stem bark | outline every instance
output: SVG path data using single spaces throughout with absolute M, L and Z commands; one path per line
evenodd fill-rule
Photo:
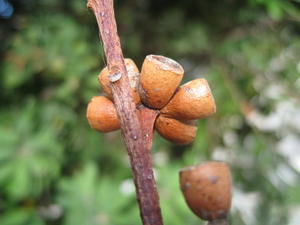
M 158 112 L 153 110 L 142 107 L 138 110 L 134 102 L 130 87 L 121 47 L 116 24 L 113 7 L 113 0 L 88 0 L 87 7 L 92 9 L 95 15 L 98 25 L 103 45 L 109 71 L 111 75 L 111 86 L 114 102 L 120 122 L 123 139 L 125 143 L 130 160 L 132 169 L 141 218 L 144 225 L 163 225 L 159 203 L 159 199 L 156 187 L 156 183 L 153 174 L 151 156 L 151 152 L 153 132 L 153 125 Z

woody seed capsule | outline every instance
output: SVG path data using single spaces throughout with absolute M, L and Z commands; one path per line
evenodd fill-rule
M 98 131 L 103 132 L 108 132 L 112 131 L 117 130 L 121 127 L 120 126 L 115 107 L 112 101 L 107 98 L 108 97 L 102 96 L 96 96 L 91 99 L 91 100 L 88 105 L 86 115 L 89 123 L 92 128 Z
M 132 96 L 133 94 L 134 101 L 136 104 L 140 103 L 140 98 L 138 92 L 138 88 L 139 78 L 140 76 L 139 71 L 133 60 L 129 59 L 130 58 L 126 58 L 124 59 L 128 77 L 132 91 Z M 110 85 L 110 83 L 114 81 L 114 77 L 111 77 L 115 74 L 110 74 L 108 69 L 106 66 L 101 72 L 98 77 L 98 80 L 102 87 L 104 91 L 108 96 L 111 100 L 112 98 L 112 93 Z
M 215 161 L 207 162 L 200 165 L 188 167 L 180 171 L 180 186 L 185 199 L 187 203 L 190 208 L 196 215 L 205 220 L 213 221 L 217 221 L 220 223 L 209 223 L 212 224 L 222 224 L 221 221 L 226 219 L 228 213 L 230 209 L 231 203 L 231 177 L 229 168 L 226 163 Z
M 189 82 L 181 86 L 171 100 L 161 111 L 163 113 L 170 117 L 183 120 L 192 120 L 199 119 L 207 117 L 216 112 L 216 107 L 214 99 L 208 84 L 206 80 L 199 78 L 201 79 L 196 79 Z
M 160 135 L 166 139 L 177 144 L 188 144 L 192 142 L 195 138 L 197 133 L 197 129 L 196 122 L 194 121 L 181 121 L 171 118 L 165 117 L 165 116 L 161 114 L 156 120 L 155 124 L 155 128 Z
M 151 108 L 160 109 L 168 103 L 181 81 L 183 76 L 184 71 L 181 65 L 175 61 L 169 58 L 163 56 L 157 55 L 148 55 L 144 61 L 142 68 L 140 77 L 140 81 L 139 92 L 143 103 Z

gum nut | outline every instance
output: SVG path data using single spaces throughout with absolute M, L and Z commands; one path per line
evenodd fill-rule
M 102 96 L 96 96 L 91 99 L 91 100 L 88 105 L 86 115 L 89 123 L 92 128 L 98 131 L 103 132 L 108 132 L 112 131 L 117 130 L 120 128 L 119 120 L 118 119 L 116 110 L 114 105 L 113 102 L 106 97 Z
M 207 162 L 200 165 L 190 167 L 180 170 L 180 186 L 183 193 L 185 199 L 187 203 L 190 208 L 196 215 L 205 220 L 218 220 L 225 219 L 230 209 L 231 203 L 231 177 L 229 168 L 226 163 L 215 161 Z
M 163 113 L 171 117 L 179 119 L 188 120 L 192 120 L 204 118 L 210 116 L 216 112 L 216 107 L 214 99 L 206 79 L 199 78 L 191 81 L 181 86 L 171 100 L 161 111 Z
M 181 65 L 175 61 L 169 58 L 163 56 L 157 55 L 148 55 L 145 59 L 143 63 L 141 72 L 140 79 L 139 93 L 143 103 L 151 108 L 160 109 L 167 104 L 173 95 L 182 80 L 184 71 Z
M 138 91 L 139 78 L 140 76 L 139 71 L 133 60 L 129 59 L 130 58 L 126 58 L 124 59 L 127 72 L 127 73 L 132 91 L 133 97 L 136 104 L 140 103 L 140 97 Z M 111 100 L 112 98 L 113 100 L 111 88 L 110 87 L 109 72 L 107 67 L 105 67 L 100 73 L 98 76 L 98 80 L 102 87 L 104 91 L 108 96 Z
M 197 129 L 196 122 L 194 121 L 180 121 L 172 118 L 164 117 L 163 115 L 159 115 L 159 116 L 156 120 L 155 124 L 155 128 L 160 135 L 166 139 L 174 143 L 179 144 L 188 144 L 192 142 L 195 138 L 197 133 Z

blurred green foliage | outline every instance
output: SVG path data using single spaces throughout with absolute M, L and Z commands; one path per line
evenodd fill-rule
M 217 102 L 218 112 L 214 116 L 199 122 L 199 131 L 195 142 L 188 146 L 175 146 L 156 135 L 153 148 L 153 159 L 160 195 L 165 225 L 202 224 L 188 209 L 181 195 L 178 184 L 178 171 L 183 167 L 211 159 L 226 160 L 232 167 L 234 187 L 234 195 L 231 221 L 233 225 L 298 225 L 300 221 L 300 184 L 299 180 L 300 162 L 300 123 L 299 119 L 300 109 L 300 40 L 300 22 L 299 0 L 286 0 L 174 1 L 142 0 L 115 1 L 117 21 L 125 56 L 132 58 L 140 65 L 147 54 L 162 54 L 179 61 L 186 70 L 185 81 L 201 76 L 208 79 Z M 94 16 L 86 7 L 86 2 L 78 0 L 61 1 L 57 0 L 23 1 L 12 0 L 15 10 L 13 17 L 7 20 L 1 19 L 0 32 L 0 225 L 141 225 L 128 160 L 119 132 L 100 134 L 90 129 L 85 118 L 85 108 L 90 98 L 101 93 L 96 76 L 105 63 Z

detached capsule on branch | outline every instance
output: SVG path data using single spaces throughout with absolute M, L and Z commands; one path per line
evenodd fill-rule
M 161 111 L 162 113 L 167 115 L 167 116 L 179 119 L 188 120 L 192 120 L 204 118 L 209 116 L 216 112 L 216 107 L 214 99 L 206 79 L 199 78 L 191 81 L 181 86 L 170 101 Z
M 132 88 L 132 93 L 134 100 L 135 103 L 138 104 L 140 103 L 140 97 L 138 91 L 138 87 L 140 74 L 138 69 L 134 61 L 128 58 L 124 59 L 127 72 L 127 74 L 130 84 L 131 90 Z M 108 96 L 111 99 L 113 99 L 110 84 L 111 82 L 109 76 L 111 75 L 107 67 L 105 67 L 100 73 L 98 77 L 98 80 L 104 91 Z
M 112 131 L 117 130 L 120 128 L 120 124 L 118 119 L 116 110 L 114 105 L 113 102 L 106 97 L 104 96 L 96 96 L 91 99 L 91 100 L 88 105 L 86 115 L 89 123 L 92 128 L 98 131 L 103 132 L 108 132 Z
M 165 116 L 161 114 L 156 120 L 155 124 L 155 128 L 160 135 L 166 139 L 177 144 L 188 144 L 192 142 L 195 138 L 197 133 L 197 130 L 196 121 L 182 121 L 171 118 L 165 117 Z
M 148 55 L 145 59 L 142 66 L 140 78 L 139 92 L 143 103 L 149 107 L 156 109 L 160 109 L 166 105 L 169 101 L 173 95 L 180 83 L 183 77 L 184 71 L 181 65 L 175 61 L 169 58 L 163 56 L 157 55 Z
M 204 220 L 208 220 L 210 225 L 223 225 L 227 224 L 227 216 L 230 209 L 231 203 L 231 176 L 229 168 L 226 163 L 215 161 L 207 162 L 200 165 L 188 167 L 180 171 L 180 186 L 186 202 L 191 210 L 199 217 Z

